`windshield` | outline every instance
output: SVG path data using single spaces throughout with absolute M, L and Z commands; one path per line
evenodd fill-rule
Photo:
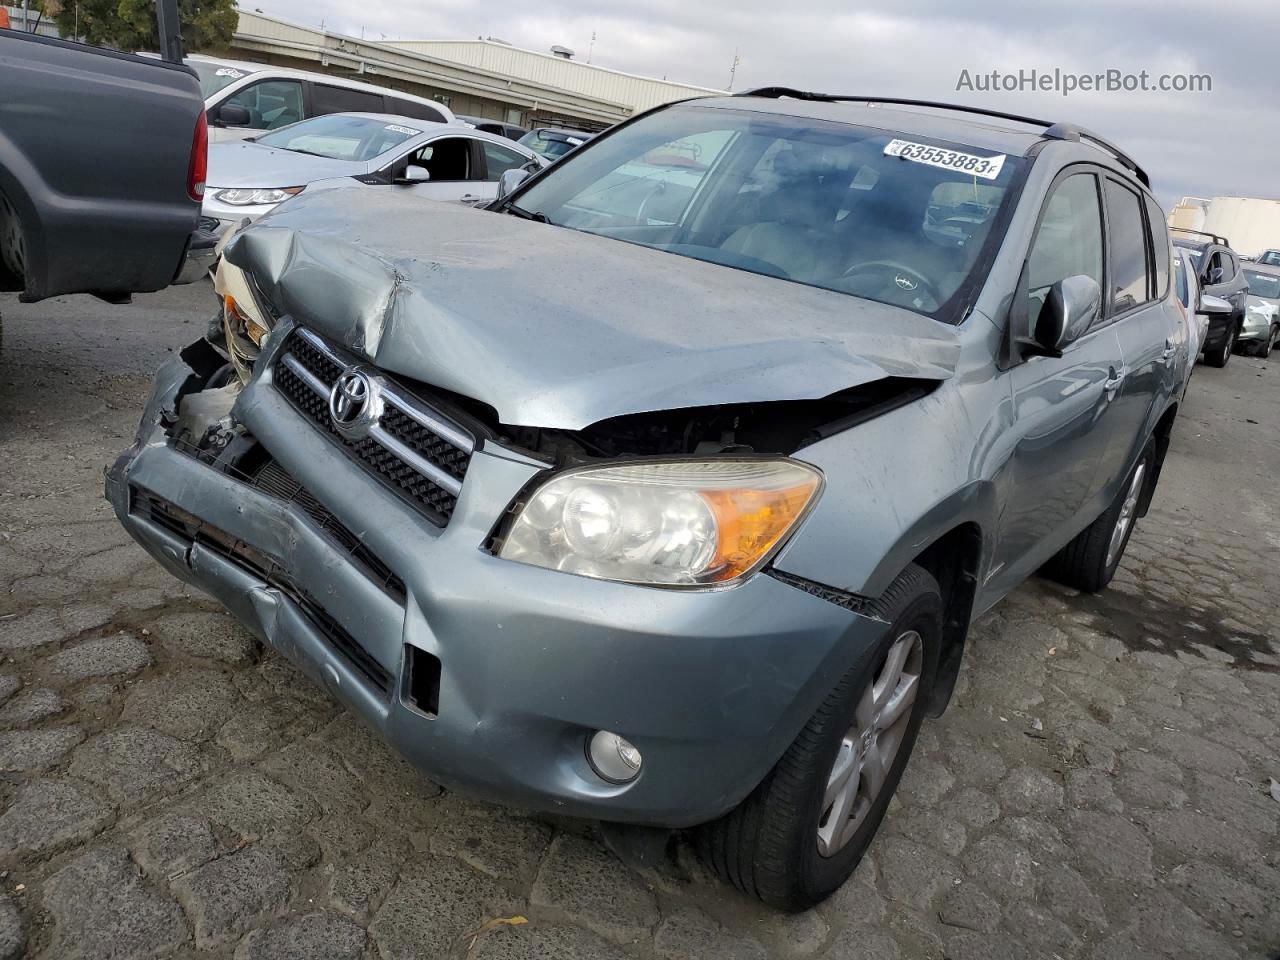
M 422 130 L 383 120 L 344 114 L 332 114 L 302 121 L 257 137 L 256 142 L 261 145 L 334 159 L 362 162 L 368 162 L 407 140 L 419 135 Z
M 1274 300 L 1280 300 L 1280 276 L 1261 273 L 1247 269 L 1243 271 L 1248 287 L 1249 293 L 1258 297 Z
M 1189 307 L 1190 293 L 1187 274 L 1183 259 L 1175 256 L 1173 260 L 1175 286 L 1178 298 L 1184 307 Z
M 250 75 L 250 71 L 222 64 L 187 60 L 184 64 L 193 69 L 197 76 L 202 98 L 206 100 L 211 96 L 238 80 Z
M 1268 250 L 1258 258 L 1258 262 L 1265 265 L 1280 266 L 1280 251 L 1274 250 Z
M 903 307 L 940 319 L 953 317 L 952 303 L 976 272 L 982 250 L 999 239 L 995 225 L 1010 198 L 1009 187 L 1025 161 L 984 150 L 905 137 L 848 124 L 731 109 L 685 106 L 654 113 L 596 141 L 549 171 L 516 198 L 517 210 L 557 225 Z
M 1183 243 L 1179 243 L 1175 241 L 1175 246 L 1179 249 L 1184 250 L 1188 253 L 1197 272 L 1201 270 L 1203 266 L 1203 256 L 1204 250 L 1202 247 L 1198 247 Z

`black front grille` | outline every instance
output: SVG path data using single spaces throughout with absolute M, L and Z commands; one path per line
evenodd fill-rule
M 130 513 L 145 519 L 190 543 L 195 543 L 233 563 L 289 597 L 334 649 L 388 699 L 392 686 L 392 675 L 313 598 L 266 554 L 162 498 L 135 486 L 130 488 L 131 500 Z
M 332 355 L 321 349 L 305 335 L 293 333 L 275 364 L 273 376 L 277 388 L 297 410 L 383 482 L 423 512 L 430 521 L 443 528 L 448 522 L 456 506 L 457 495 L 372 435 L 354 442 L 341 435 L 335 428 L 329 415 L 327 391 L 345 369 Z M 464 448 L 433 430 L 388 399 L 378 426 L 383 432 L 460 485 L 465 478 L 471 455 L 471 447 Z M 306 370 L 317 383 L 311 383 L 289 365 L 285 358 L 290 358 Z M 425 405 L 420 404 L 429 419 L 445 419 Z M 457 428 L 455 433 L 464 437 L 467 432 Z
M 406 591 L 402 579 L 346 526 L 274 460 L 267 460 L 253 479 L 253 485 L 262 491 L 296 505 L 306 513 L 329 538 L 346 551 L 361 571 L 401 604 L 405 603 Z

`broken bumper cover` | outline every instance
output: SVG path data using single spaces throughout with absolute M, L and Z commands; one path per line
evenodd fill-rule
M 871 649 L 887 625 L 762 574 L 733 589 L 704 591 L 663 590 L 584 578 L 498 559 L 483 548 L 495 521 L 540 465 L 492 443 L 474 453 L 454 513 L 445 528 L 433 524 L 344 455 L 273 388 L 269 369 L 242 392 L 234 413 L 307 496 L 290 500 L 205 464 L 170 444 L 158 420 L 192 370 L 176 357 L 161 370 L 136 441 L 107 472 L 106 493 L 123 525 L 168 571 L 214 595 L 244 624 L 371 724 L 405 757 L 434 780 L 511 805 L 606 820 L 684 827 L 715 818 L 741 800 L 765 775 L 841 675 Z M 618 732 L 640 748 L 645 761 L 637 779 L 621 786 L 601 780 L 586 761 L 585 743 L 598 728 Z M 349 549 L 352 533 L 360 541 L 365 563 Z

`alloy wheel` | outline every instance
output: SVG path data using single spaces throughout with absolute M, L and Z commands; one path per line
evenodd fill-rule
M 855 834 L 883 789 L 900 751 L 916 703 L 923 666 L 923 639 L 916 630 L 907 630 L 897 637 L 890 646 L 883 665 L 862 693 L 854 713 L 855 721 L 843 738 L 828 776 L 817 834 L 818 851 L 824 857 L 833 856 L 846 846 Z
M 1126 494 L 1110 540 L 1106 557 L 1106 564 L 1108 568 L 1114 564 L 1124 546 L 1127 535 L 1135 520 L 1146 467 L 1145 462 L 1138 465 Z

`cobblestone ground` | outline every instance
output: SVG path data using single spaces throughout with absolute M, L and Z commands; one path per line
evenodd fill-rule
M 1198 370 L 1152 514 L 1139 527 L 1115 586 L 1099 597 L 1079 596 L 1041 582 L 1028 583 L 975 626 L 957 699 L 943 718 L 927 725 L 902 792 L 869 856 L 848 886 L 822 908 L 794 917 L 775 915 L 714 882 L 683 849 L 684 880 L 639 876 L 603 849 L 589 824 L 546 820 L 469 802 L 420 778 L 280 658 L 264 652 L 210 602 L 168 577 L 123 535 L 100 496 L 102 465 L 129 441 L 150 372 L 169 348 L 195 338 L 207 309 L 208 289 L 185 288 L 111 308 L 80 298 L 27 307 L 4 297 L 6 354 L 0 369 L 0 958 L 557 958 L 940 958 L 985 960 L 1275 957 L 1280 950 L 1280 804 L 1268 795 L 1269 777 L 1280 779 L 1280 640 L 1272 618 L 1280 588 L 1276 474 L 1280 466 L 1280 364 L 1236 358 L 1226 371 Z

